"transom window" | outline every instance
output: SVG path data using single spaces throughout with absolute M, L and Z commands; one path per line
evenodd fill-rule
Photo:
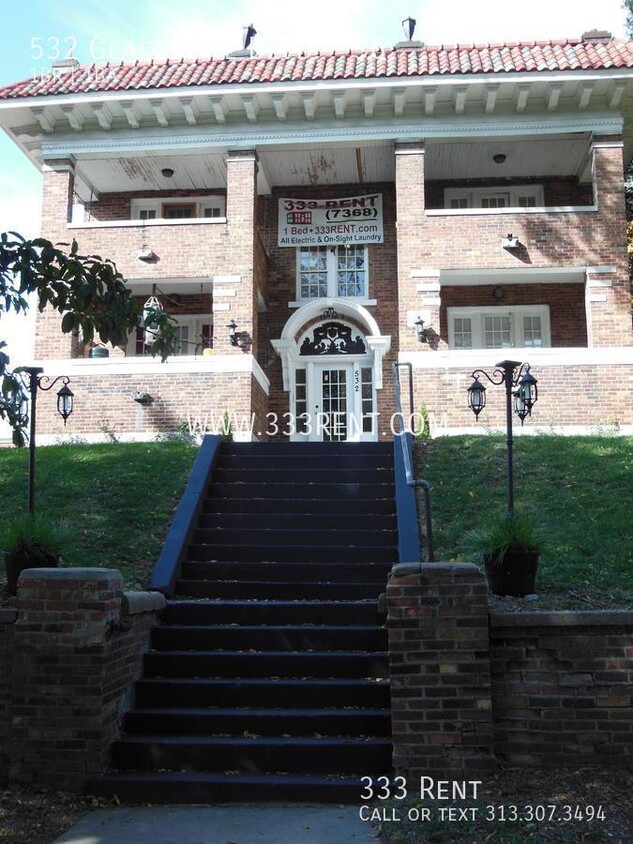
M 335 247 L 300 247 L 297 251 L 297 298 L 308 299 L 323 297 L 367 297 L 368 284 L 367 247 L 360 245 L 347 245 Z
M 448 308 L 448 326 L 449 348 L 456 349 L 529 347 L 534 348 L 551 346 L 550 331 L 549 306 L 544 305 L 535 306 L 517 306 L 511 309 L 496 307 L 468 308 Z
M 453 210 L 476 208 L 488 209 L 542 207 L 544 203 L 543 194 L 543 189 L 541 185 L 519 185 L 500 188 L 446 188 L 445 193 L 445 208 Z

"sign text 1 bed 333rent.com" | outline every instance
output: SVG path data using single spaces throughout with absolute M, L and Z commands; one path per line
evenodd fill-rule
M 383 196 L 379 193 L 358 196 L 330 199 L 302 199 L 280 198 L 278 216 L 278 246 L 283 247 L 378 244 L 383 242 Z

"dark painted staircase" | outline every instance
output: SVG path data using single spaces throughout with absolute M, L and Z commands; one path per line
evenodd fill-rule
M 377 606 L 391 565 L 398 560 L 392 444 L 224 443 L 221 450 L 176 583 L 176 597 L 168 603 L 163 623 L 153 631 L 152 649 L 145 657 L 143 678 L 137 683 L 135 706 L 126 716 L 123 735 L 112 747 L 113 772 L 89 784 L 90 794 L 116 797 L 125 802 L 190 803 L 247 800 L 359 801 L 360 776 L 390 773 L 391 759 L 387 634 Z

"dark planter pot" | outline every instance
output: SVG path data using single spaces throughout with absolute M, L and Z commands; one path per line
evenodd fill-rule
M 5 565 L 7 581 L 7 586 L 9 594 L 16 595 L 17 591 L 17 581 L 22 571 L 29 568 L 56 567 L 59 565 L 59 558 L 53 555 L 39 556 L 35 559 L 18 552 L 7 552 L 5 554 Z
M 536 575 L 538 567 L 539 551 L 509 549 L 503 557 L 500 563 L 495 563 L 495 554 L 491 552 L 484 553 L 483 558 L 490 590 L 493 594 L 520 597 L 534 593 Z
M 89 358 L 105 358 L 109 357 L 109 350 L 104 347 L 96 346 L 98 347 L 92 347 L 89 352 Z

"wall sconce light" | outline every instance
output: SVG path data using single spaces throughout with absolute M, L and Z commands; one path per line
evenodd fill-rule
M 494 298 L 499 300 L 503 299 L 505 295 L 505 291 L 503 287 L 501 286 L 496 286 L 493 290 L 493 294 Z
M 502 247 L 507 250 L 516 249 L 520 247 L 520 243 L 519 238 L 515 236 L 511 233 L 509 233 L 506 238 L 502 238 Z
M 161 170 L 161 173 L 164 178 L 169 179 L 173 177 L 175 171 L 171 168 L 166 167 Z
M 233 346 L 238 346 L 238 339 L 236 331 L 237 325 L 232 318 L 231 321 L 225 326 L 228 330 L 228 335 L 229 343 Z
M 145 392 L 137 392 L 132 395 L 133 400 L 143 406 L 147 406 L 153 403 L 154 399 L 149 393 Z
M 424 321 L 419 315 L 417 319 L 414 323 L 416 330 L 417 338 L 420 343 L 428 343 L 427 329 L 424 328 Z
M 506 155 L 502 153 L 498 153 L 500 154 L 496 154 L 493 156 L 493 160 L 496 164 L 500 165 L 503 164 L 506 160 Z
M 137 259 L 147 262 L 151 262 L 155 260 L 156 255 L 150 247 L 144 247 L 137 252 Z

